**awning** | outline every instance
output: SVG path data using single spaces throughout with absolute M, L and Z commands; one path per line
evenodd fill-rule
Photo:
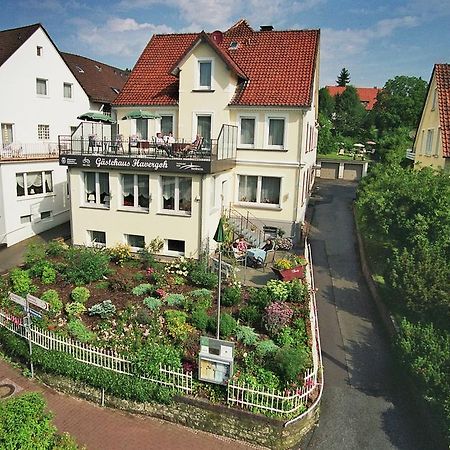
M 138 110 L 134 110 L 122 117 L 122 120 L 129 119 L 156 119 L 161 118 L 161 116 L 157 114 L 151 114 L 150 112 L 146 111 Z
M 88 121 L 99 122 L 108 124 L 112 124 L 116 123 L 112 118 L 111 116 L 103 114 L 104 113 L 98 112 L 87 112 L 77 117 L 77 119 L 82 120 Z

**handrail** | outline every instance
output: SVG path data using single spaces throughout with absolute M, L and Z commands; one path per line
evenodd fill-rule
M 247 215 L 245 216 L 241 213 L 235 209 L 230 206 L 228 209 L 228 214 L 226 214 L 228 218 L 236 218 L 239 222 L 239 226 L 241 231 L 245 229 L 249 230 L 253 233 L 258 237 L 258 246 L 263 242 L 265 237 L 265 233 L 264 228 L 265 224 L 261 221 L 258 218 L 254 217 L 255 221 L 259 221 L 262 225 L 262 227 L 256 224 L 251 220 L 249 219 L 250 215 L 249 211 L 247 211 Z M 240 234 L 238 233 L 233 230 L 235 234 Z

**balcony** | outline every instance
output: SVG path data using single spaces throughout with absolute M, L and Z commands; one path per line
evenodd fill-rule
M 203 142 L 198 146 L 190 144 L 188 140 L 180 139 L 170 144 L 157 144 L 155 140 L 140 140 L 132 136 L 124 139 L 120 134 L 115 139 L 111 137 L 111 133 L 106 132 L 103 124 L 101 134 L 94 133 L 88 134 L 78 130 L 70 136 L 59 136 L 59 164 L 71 167 L 118 170 L 149 171 L 204 174 L 215 173 L 235 167 L 237 135 L 237 127 L 224 124 L 217 139 L 212 139 L 208 142 Z
M 15 161 L 30 160 L 53 159 L 58 159 L 58 144 L 53 142 L 42 142 L 28 143 L 12 142 L 12 143 L 3 145 L 0 149 L 0 161 Z

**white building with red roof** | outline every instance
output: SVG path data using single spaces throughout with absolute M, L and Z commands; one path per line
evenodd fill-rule
M 75 244 L 98 242 L 111 246 L 123 241 L 138 249 L 157 237 L 164 240 L 163 253 L 170 256 L 183 255 L 196 258 L 202 248 L 214 245 L 212 240 L 220 215 L 226 210 L 248 219 L 253 230 L 273 226 L 298 239 L 314 177 L 314 165 L 316 160 L 319 39 L 319 30 L 275 31 L 269 26 L 255 32 L 243 19 L 224 32 L 154 35 L 139 58 L 128 80 L 112 106 L 119 125 L 110 142 L 96 149 L 85 142 L 72 142 L 70 148 L 61 151 L 60 162 L 69 166 L 71 188 L 73 239 Z M 156 133 L 166 136 L 173 134 L 174 143 L 160 144 Z
M 450 168 L 450 64 L 435 64 L 431 77 L 426 98 L 419 125 L 417 130 L 413 147 L 415 166 L 419 168 L 427 166 L 446 169 Z

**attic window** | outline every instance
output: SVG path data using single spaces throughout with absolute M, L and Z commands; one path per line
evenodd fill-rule
M 36 48 L 36 52 L 37 56 L 42 56 L 43 51 L 43 47 L 41 46 L 37 46 Z
M 96 65 L 95 64 L 96 69 L 100 72 L 102 69 L 100 66 Z
M 84 71 L 80 66 L 76 66 L 76 70 L 77 69 L 79 73 L 84 73 Z
M 234 41 L 232 41 L 229 46 L 229 49 L 237 49 L 238 47 L 238 42 Z

